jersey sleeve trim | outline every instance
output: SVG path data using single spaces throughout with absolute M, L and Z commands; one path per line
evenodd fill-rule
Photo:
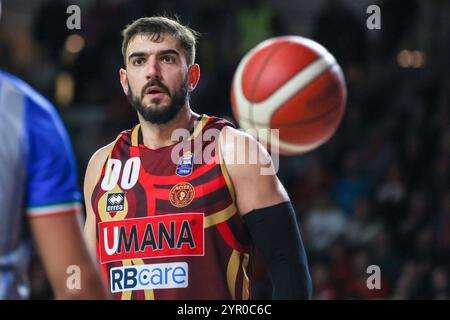
M 69 214 L 74 214 L 81 213 L 82 207 L 80 202 L 67 202 L 63 203 L 58 203 L 50 205 L 40 206 L 28 207 L 27 214 L 29 218 L 39 217 L 52 215 Z

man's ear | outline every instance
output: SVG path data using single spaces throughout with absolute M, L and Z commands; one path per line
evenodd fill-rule
M 193 64 L 189 67 L 188 74 L 188 88 L 189 92 L 192 92 L 196 87 L 200 78 L 200 66 L 197 64 Z
M 120 82 L 122 87 L 125 94 L 126 95 L 128 95 L 129 86 L 128 82 L 127 73 L 125 69 L 121 68 L 119 71 L 120 78 Z

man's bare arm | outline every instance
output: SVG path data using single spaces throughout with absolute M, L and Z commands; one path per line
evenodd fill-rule
M 96 253 L 96 221 L 94 212 L 92 207 L 91 200 L 92 194 L 98 179 L 101 173 L 102 167 L 108 156 L 111 150 L 112 144 L 110 144 L 98 150 L 91 158 L 88 164 L 85 176 L 84 185 L 84 195 L 86 211 L 86 220 L 84 228 L 84 235 L 91 253 L 95 255 Z
M 69 214 L 51 215 L 30 218 L 30 226 L 39 252 L 55 294 L 56 298 L 61 299 L 107 299 L 108 295 L 101 278 L 97 265 L 93 257 L 88 250 L 82 234 L 81 223 L 81 218 L 78 214 L 73 213 Z M 75 266 L 79 267 L 80 273 L 80 288 L 72 288 L 68 282 L 69 276 L 71 275 L 69 266 Z
M 289 200 L 288 194 L 275 173 L 268 175 L 262 175 L 272 163 L 269 153 L 251 136 L 235 129 L 226 126 L 221 133 L 221 148 L 227 169 L 235 189 L 236 197 L 236 203 L 240 214 L 244 215 L 255 209 L 271 206 Z M 231 160 L 236 160 L 240 158 L 240 162 Z M 241 163 L 244 158 L 246 163 Z M 256 154 L 250 154 L 250 152 L 256 152 Z
M 268 171 L 263 169 L 273 165 L 269 154 L 255 139 L 244 133 L 234 129 L 225 127 L 221 133 L 220 145 L 227 169 L 235 191 L 237 208 L 249 232 L 255 246 L 269 272 L 273 287 L 272 294 L 272 299 L 310 299 L 312 294 L 312 286 L 306 254 L 301 237 L 294 209 L 285 190 L 274 171 L 270 174 L 262 174 Z M 233 162 L 236 156 L 244 156 L 249 161 Z M 256 160 L 252 164 L 251 159 Z

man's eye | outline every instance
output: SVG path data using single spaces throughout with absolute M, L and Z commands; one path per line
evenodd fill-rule
M 138 58 L 134 60 L 133 61 L 133 65 L 137 66 L 141 65 L 146 61 L 142 58 Z
M 164 56 L 160 59 L 164 62 L 168 63 L 172 63 L 176 60 L 171 56 Z

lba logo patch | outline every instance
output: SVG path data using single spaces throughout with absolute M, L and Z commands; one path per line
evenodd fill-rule
M 109 212 L 114 212 L 123 211 L 124 207 L 125 193 L 111 193 L 107 195 L 106 211 Z
M 193 154 L 189 152 L 186 152 L 180 159 L 178 165 L 177 164 L 176 174 L 180 176 L 187 176 L 191 174 L 193 169 Z

